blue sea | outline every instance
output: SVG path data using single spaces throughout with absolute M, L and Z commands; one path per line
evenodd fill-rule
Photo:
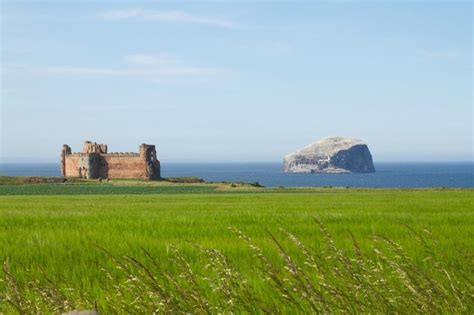
M 252 183 L 257 182 L 267 187 L 323 186 L 346 187 L 372 187 L 377 188 L 388 187 L 474 187 L 474 162 L 444 163 L 413 163 L 375 163 L 377 172 L 369 174 L 292 174 L 282 173 L 281 163 L 162 163 L 162 177 L 189 176 L 196 176 L 209 181 L 247 182 Z M 11 164 L 0 164 L 0 175 L 15 176 L 60 176 L 58 163 L 26 164 L 13 163 Z

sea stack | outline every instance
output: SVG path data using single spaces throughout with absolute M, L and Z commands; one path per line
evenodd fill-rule
M 289 173 L 370 173 L 375 172 L 372 156 L 367 146 L 362 140 L 339 137 L 328 137 L 311 144 L 293 153 L 286 155 L 283 162 L 283 171 Z

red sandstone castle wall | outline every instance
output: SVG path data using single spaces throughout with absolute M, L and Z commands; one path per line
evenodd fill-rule
M 79 163 L 79 156 L 77 155 L 69 155 L 65 157 L 65 168 L 66 176 L 69 177 L 79 177 L 78 165 Z
M 146 162 L 141 156 L 126 156 L 102 154 L 105 164 L 100 171 L 101 177 L 106 178 L 146 178 Z M 69 155 L 65 157 L 65 165 L 66 177 L 79 177 L 79 163 L 80 155 L 73 154 L 75 155 Z
M 85 141 L 82 153 L 72 153 L 70 146 L 64 144 L 61 153 L 61 174 L 66 177 L 101 178 L 129 178 L 160 179 L 160 164 L 156 156 L 156 150 L 154 145 L 141 144 L 139 147 L 139 153 L 107 153 L 107 146 L 104 144 L 99 144 L 89 141 Z
M 138 156 L 124 156 L 106 155 L 102 155 L 102 156 L 106 162 L 108 169 L 108 178 L 146 178 L 146 165 L 145 161 L 142 157 Z

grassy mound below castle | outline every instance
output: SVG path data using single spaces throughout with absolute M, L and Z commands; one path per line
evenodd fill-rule
M 78 178 L 44 177 L 20 177 L 0 176 L 0 195 L 69 195 L 112 194 L 156 194 L 163 193 L 167 194 L 176 193 L 210 193 L 228 190 L 237 191 L 256 191 L 255 188 L 263 188 L 257 183 L 228 183 L 224 182 L 210 183 L 196 177 L 179 177 L 165 178 L 161 180 L 120 179 L 106 180 L 90 180 Z

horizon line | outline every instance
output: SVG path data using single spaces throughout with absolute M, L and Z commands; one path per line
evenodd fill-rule
M 167 160 L 160 160 L 160 163 L 173 164 L 224 164 L 228 163 L 237 164 L 276 164 L 282 163 L 282 160 L 238 160 Z M 452 159 L 440 160 L 426 160 L 420 159 L 418 160 L 382 160 L 374 161 L 373 164 L 384 163 L 474 163 L 474 159 L 468 160 L 469 159 L 450 160 Z M 15 161 L 9 158 L 7 159 L 0 158 L 0 164 L 46 164 L 59 163 L 59 159 L 41 158 L 37 158 L 41 161 L 36 161 L 33 159 L 28 158 L 25 160 Z

